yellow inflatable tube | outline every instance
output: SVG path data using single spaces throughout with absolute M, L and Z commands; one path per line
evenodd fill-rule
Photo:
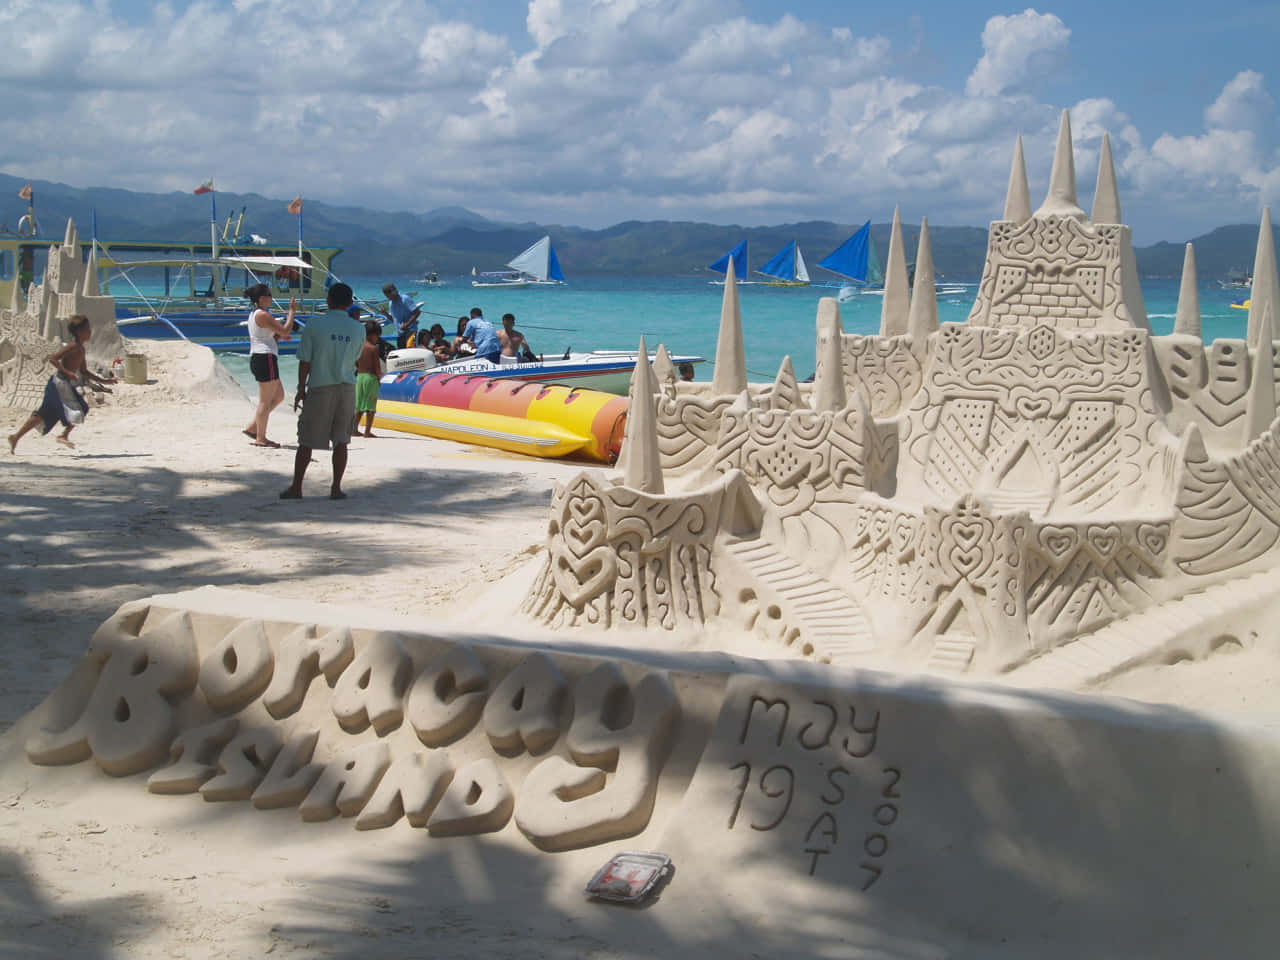
M 563 457 L 577 452 L 587 445 L 591 439 L 549 422 L 416 403 L 378 400 L 373 426 L 396 431 L 486 446 L 538 457 Z

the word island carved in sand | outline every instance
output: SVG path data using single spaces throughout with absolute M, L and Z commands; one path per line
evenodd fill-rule
M 664 349 L 634 377 L 622 476 L 613 481 L 585 473 L 558 488 L 553 499 L 548 556 L 522 609 L 554 628 L 743 629 L 807 656 L 835 663 L 890 662 L 951 672 L 1051 674 L 1061 668 L 1095 680 L 1146 658 L 1156 659 L 1254 598 L 1280 547 L 1280 466 L 1274 330 L 1280 299 L 1270 211 L 1263 211 L 1246 339 L 1202 341 L 1194 251 L 1188 243 L 1176 324 L 1171 335 L 1153 336 L 1143 304 L 1129 227 L 1123 225 L 1109 143 L 1104 137 L 1092 215 L 1078 206 L 1069 120 L 1064 112 L 1047 199 L 1032 212 L 1020 139 L 1016 148 L 1003 219 L 992 222 L 984 271 L 968 322 L 939 324 L 928 222 L 922 221 L 911 289 L 897 212 L 888 252 L 880 334 L 845 334 L 837 299 L 823 299 L 817 311 L 817 370 L 812 385 L 798 383 L 788 357 L 772 385 L 748 385 L 738 296 L 730 264 L 714 378 L 708 383 L 679 382 Z
M 110 775 L 138 778 L 160 803 L 218 802 L 317 823 L 346 818 L 357 830 L 407 830 L 429 844 L 475 834 L 549 853 L 628 843 L 672 855 L 682 899 L 700 902 L 699 936 L 714 937 L 721 913 L 785 936 L 802 935 L 815 920 L 911 931 L 911 937 L 944 943 L 998 903 L 1001 938 L 1106 946 L 1099 956 L 1202 955 L 1228 942 L 1242 949 L 1280 935 L 1265 837 L 1280 837 L 1276 807 L 1258 798 L 1280 794 L 1280 743 L 1264 728 L 1113 701 L 792 663 L 788 666 L 699 655 L 543 647 L 495 638 L 419 632 L 388 622 L 373 630 L 349 625 L 352 612 L 282 601 L 267 620 L 240 613 L 261 597 L 206 588 L 127 604 L 97 630 L 85 661 L 28 723 L 27 757 L 42 766 L 93 761 Z

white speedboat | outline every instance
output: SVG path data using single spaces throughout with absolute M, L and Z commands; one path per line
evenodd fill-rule
M 528 362 L 505 361 L 498 363 L 476 357 L 457 359 L 440 365 L 431 350 L 423 348 L 392 350 L 385 359 L 386 374 L 426 370 L 443 375 L 474 375 L 586 388 L 621 395 L 627 395 L 637 359 L 637 351 L 617 351 L 569 352 L 555 358 L 547 357 Z M 696 364 L 703 362 L 702 357 L 678 355 L 671 358 L 674 365 L 685 363 Z

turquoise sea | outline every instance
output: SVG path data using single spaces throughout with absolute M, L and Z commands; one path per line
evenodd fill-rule
M 423 326 L 439 321 L 451 335 L 459 317 L 478 305 L 495 324 L 509 311 L 538 353 L 562 353 L 566 350 L 635 349 L 642 334 L 651 349 L 664 342 L 672 353 L 695 354 L 713 362 L 724 287 L 709 283 L 706 277 L 573 277 L 567 286 L 498 290 L 472 290 L 468 277 L 446 278 L 447 286 L 423 287 L 412 277 L 346 277 L 358 296 L 373 302 L 380 300 L 382 283 L 391 281 L 423 306 Z M 814 371 L 817 305 L 821 298 L 835 296 L 838 290 L 815 286 L 791 288 L 744 284 L 739 289 L 748 369 L 753 380 L 772 381 L 784 356 L 790 355 L 799 379 Z M 1200 293 L 1204 340 L 1244 337 L 1248 311 L 1232 309 L 1230 303 L 1247 295 L 1247 291 L 1203 284 Z M 1150 321 L 1157 335 L 1172 331 L 1180 283 L 1174 279 L 1143 280 L 1143 293 Z M 845 330 L 853 334 L 878 332 L 882 297 L 865 294 L 840 305 Z M 965 322 L 977 288 L 971 284 L 966 295 L 940 299 L 939 310 L 942 322 Z M 229 356 L 222 361 L 252 394 L 256 392 L 246 358 Z M 296 360 L 285 357 L 282 374 L 287 390 L 294 381 Z M 696 380 L 710 379 L 711 362 L 698 365 Z

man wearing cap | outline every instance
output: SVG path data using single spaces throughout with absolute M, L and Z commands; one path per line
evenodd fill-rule
M 388 298 L 388 309 L 397 326 L 397 349 L 404 349 L 410 337 L 416 334 L 421 311 L 421 307 L 412 300 L 401 295 L 394 283 L 388 283 L 383 285 L 383 292 Z

